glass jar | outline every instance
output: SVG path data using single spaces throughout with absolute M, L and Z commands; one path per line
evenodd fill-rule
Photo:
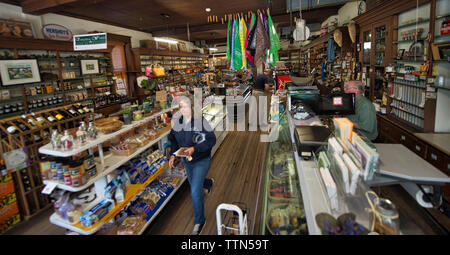
M 399 215 L 397 210 L 395 206 L 390 200 L 378 197 L 376 193 L 372 191 L 367 191 L 366 196 L 371 208 L 370 210 L 372 214 L 372 221 L 371 232 L 375 232 L 382 235 L 398 235 L 400 228 L 399 219 Z
M 380 234 L 385 235 L 395 235 L 399 234 L 399 217 L 398 212 L 395 206 L 391 201 L 387 199 L 379 198 L 377 204 L 376 202 L 375 208 L 374 231 Z
M 139 121 L 143 119 L 143 111 L 134 111 L 133 114 L 133 120 L 135 121 Z

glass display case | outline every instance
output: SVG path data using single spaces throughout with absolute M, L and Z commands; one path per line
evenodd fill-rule
M 306 218 L 300 186 L 295 163 L 294 154 L 292 150 L 289 125 L 286 123 L 281 125 L 278 140 L 269 144 L 267 154 L 264 175 L 264 180 L 262 204 L 260 230 L 260 234 L 275 235 L 307 235 L 308 233 Z

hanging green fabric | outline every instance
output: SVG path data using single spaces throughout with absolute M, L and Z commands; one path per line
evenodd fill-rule
M 234 69 L 239 70 L 242 68 L 242 56 L 241 49 L 242 51 L 240 37 L 239 24 L 239 20 L 235 20 L 233 29 L 235 30 L 234 33 L 234 41 L 233 60 Z
M 281 48 L 280 43 L 280 41 L 272 21 L 270 14 L 268 14 L 268 23 L 270 42 L 270 48 L 269 55 L 270 53 L 269 61 L 271 65 L 275 67 L 275 65 L 279 58 L 278 53 L 279 49 Z
M 230 20 L 228 20 L 227 31 L 227 57 L 229 61 L 231 57 L 230 52 L 231 51 L 230 48 L 231 47 L 230 40 Z

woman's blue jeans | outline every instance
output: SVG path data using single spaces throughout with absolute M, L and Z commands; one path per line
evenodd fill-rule
M 212 184 L 212 179 L 205 179 L 207 173 L 210 167 L 211 158 L 208 157 L 192 163 L 191 163 L 184 159 L 185 166 L 189 183 L 191 188 L 191 195 L 193 203 L 194 213 L 194 224 L 202 224 L 205 222 L 204 211 L 204 207 L 203 188 L 207 189 L 211 188 Z

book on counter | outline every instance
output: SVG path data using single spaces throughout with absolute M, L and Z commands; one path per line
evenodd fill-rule
M 353 123 L 347 118 L 333 118 L 333 121 L 335 129 L 335 133 L 336 137 L 340 139 L 344 148 L 347 149 L 348 147 L 348 142 L 349 144 L 352 140 L 353 128 Z
M 338 210 L 339 206 L 337 194 L 337 190 L 336 185 L 330 173 L 328 168 L 321 167 L 319 170 L 326 188 L 330 203 L 330 206 L 332 210 Z
M 372 180 L 375 170 L 378 166 L 379 157 L 379 153 L 373 148 L 367 143 L 363 140 L 360 136 L 353 132 L 352 147 L 352 151 L 356 154 L 358 158 L 364 171 L 363 172 L 364 180 Z
M 336 167 L 337 165 L 336 173 L 337 171 L 339 175 L 342 180 L 344 186 L 344 190 L 346 194 L 350 193 L 349 171 L 348 168 L 344 162 L 343 158 L 338 154 L 334 152 L 333 156 L 336 162 Z

